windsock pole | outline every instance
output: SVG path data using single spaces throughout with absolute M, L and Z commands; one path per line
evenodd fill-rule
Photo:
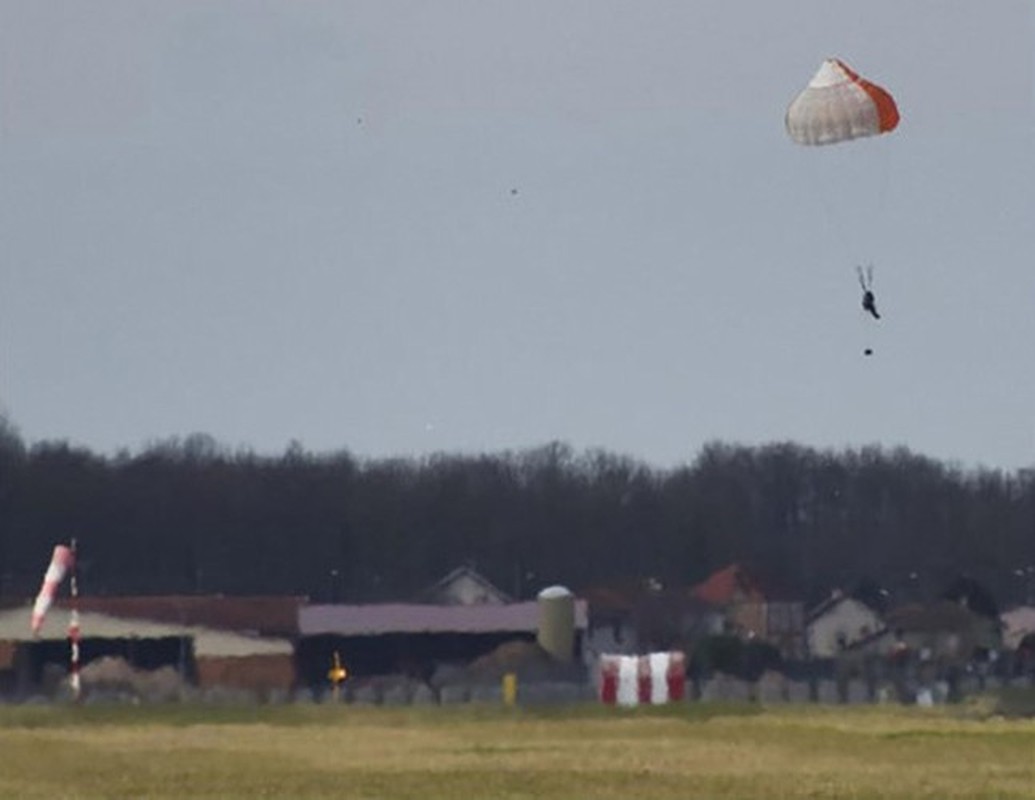
M 73 557 L 70 578 L 70 589 L 71 605 L 68 635 L 70 646 L 70 683 L 74 701 L 79 702 L 81 698 L 80 663 L 80 630 L 79 626 L 76 539 L 72 538 L 70 542 L 70 548 Z

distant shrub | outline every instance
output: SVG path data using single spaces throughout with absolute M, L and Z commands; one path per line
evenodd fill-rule
M 748 681 L 757 681 L 765 672 L 779 670 L 782 660 L 779 651 L 772 645 L 759 641 L 744 641 L 737 637 L 728 635 L 714 635 L 700 640 L 694 647 L 688 668 L 691 674 L 699 676 L 720 672 Z

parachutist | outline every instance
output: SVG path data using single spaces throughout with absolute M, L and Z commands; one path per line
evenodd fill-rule
M 857 266 L 857 272 L 860 285 L 863 291 L 862 308 L 869 313 L 876 319 L 881 319 L 876 307 L 875 296 L 872 290 L 873 276 L 873 269 L 871 264 L 864 273 L 862 267 Z
M 876 309 L 874 293 L 870 290 L 866 290 L 863 297 L 862 304 L 863 309 L 867 311 L 876 319 L 880 319 L 880 315 Z

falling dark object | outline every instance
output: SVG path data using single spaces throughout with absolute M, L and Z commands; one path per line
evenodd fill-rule
M 870 356 L 874 353 L 873 352 L 872 348 L 866 348 L 864 351 L 864 355 L 866 356 Z

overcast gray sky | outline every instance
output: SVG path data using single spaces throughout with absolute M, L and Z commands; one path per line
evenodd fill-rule
M 752 444 L 788 439 L 814 446 L 902 445 L 936 458 L 1010 469 L 1035 464 L 1035 14 L 1028 0 L 800 1 L 414 0 L 410 2 L 198 2 L 0 0 L 0 407 L 28 440 L 65 439 L 106 453 L 200 430 L 231 446 L 279 453 L 293 438 L 317 452 L 346 448 L 363 456 L 496 451 L 563 440 L 578 448 L 602 447 L 664 467 L 687 461 L 710 439 Z M 825 148 L 796 147 L 783 131 L 785 108 L 827 56 L 837 56 L 896 96 L 903 122 L 891 135 Z M 854 264 L 874 263 L 880 323 L 861 311 Z

